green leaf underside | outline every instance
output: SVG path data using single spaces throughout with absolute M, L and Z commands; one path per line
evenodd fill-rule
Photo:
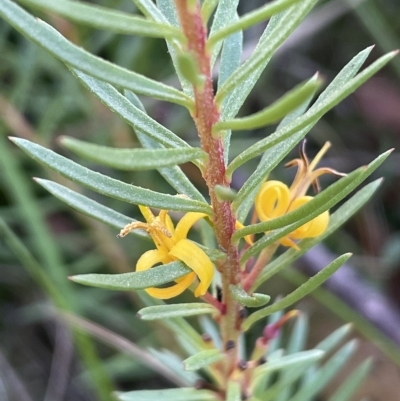
M 256 294 L 258 293 L 249 294 L 240 286 L 230 285 L 229 288 L 233 298 L 241 304 L 247 307 L 259 307 L 264 305 L 269 302 L 271 297 L 267 295 L 263 294 Z
M 164 38 L 181 38 L 182 34 L 178 29 L 169 25 L 147 20 L 143 17 L 135 16 L 117 10 L 113 10 L 105 7 L 91 5 L 75 1 L 65 0 L 18 0 L 20 3 L 40 9 L 47 12 L 53 12 L 73 21 L 96 28 L 107 30 L 117 33 Z
M 211 34 L 209 41 L 209 46 L 215 46 L 216 43 L 234 33 L 248 28 L 261 22 L 266 20 L 272 16 L 272 15 L 277 14 L 301 0 L 277 0 L 244 15 L 237 21 L 228 25 L 227 25 Z
M 162 168 L 158 169 L 158 171 L 164 178 L 178 193 L 186 195 L 190 198 L 202 202 L 206 202 L 203 196 L 178 166 Z M 142 130 L 135 126 L 135 132 L 138 139 L 144 148 L 151 149 L 163 149 L 165 146 L 145 134 Z M 145 114 L 146 110 L 136 95 L 129 91 L 125 91 L 126 99 Z
M 276 50 L 305 17 L 318 0 L 303 0 L 289 9 L 285 14 L 278 25 L 272 30 L 268 36 L 268 41 L 264 38 L 260 40 L 259 45 L 256 50 L 249 59 L 237 69 L 218 91 L 216 95 L 216 103 L 221 104 L 224 98 L 243 82 L 250 78 L 252 73 L 260 74 L 265 65 Z
M 350 258 L 351 254 L 344 254 L 336 259 L 310 279 L 287 296 L 273 304 L 263 309 L 257 311 L 250 315 L 244 322 L 243 326 L 244 330 L 248 330 L 252 324 L 259 320 L 264 318 L 277 311 L 284 309 L 298 301 L 307 295 L 321 285 Z
M 115 211 L 91 199 L 55 182 L 48 180 L 36 178 L 35 181 L 56 197 L 74 209 L 86 215 L 120 230 L 129 224 L 136 221 L 136 220 Z M 133 230 L 130 234 L 149 240 L 152 238 L 143 230 Z
M 327 353 L 332 351 L 347 335 L 349 335 L 352 330 L 352 324 L 348 323 L 337 329 L 316 345 L 315 348 L 322 350 Z
M 258 81 L 261 74 L 269 62 L 271 57 L 265 59 L 259 66 L 246 76 L 246 80 L 237 83 L 231 93 L 226 95 L 222 103 L 221 112 L 221 119 L 230 119 L 235 117 L 249 94 Z M 284 12 L 272 17 L 258 43 L 256 50 L 265 48 L 266 43 L 270 43 L 275 36 L 275 29 L 280 25 L 282 29 L 286 29 L 287 26 L 285 18 L 286 14 L 291 14 L 291 10 L 287 10 Z M 231 79 L 234 79 L 235 72 L 239 69 L 237 67 L 231 74 L 229 78 L 225 80 L 224 84 Z M 287 34 L 289 36 L 291 31 L 290 28 Z M 217 88 L 222 88 L 222 85 Z M 250 56 L 251 58 L 255 56 Z
M 192 105 L 192 100 L 187 96 L 178 90 L 116 65 L 93 55 L 68 41 L 56 30 L 44 22 L 33 17 L 12 1 L 8 0 L 2 0 L 0 3 L 0 16 L 26 37 L 66 64 L 97 78 L 115 85 L 144 95 L 182 105 L 190 108 Z
M 89 286 L 121 291 L 139 290 L 164 284 L 169 283 L 193 271 L 180 261 L 167 264 L 154 267 L 145 271 L 120 274 L 88 274 L 71 276 L 70 279 L 77 283 Z
M 280 228 L 269 233 L 255 243 L 243 253 L 241 261 L 244 262 L 264 248 L 272 243 L 289 234 L 299 227 L 311 220 L 335 205 L 345 197 L 378 168 L 386 158 L 387 158 L 391 151 L 388 151 L 376 158 L 367 168 L 361 167 L 328 188 L 309 202 L 309 203 L 313 202 L 312 206 L 315 209 L 307 209 L 305 217 L 299 216 L 299 220 L 287 226 Z M 255 229 L 257 231 L 261 226 L 263 229 L 267 225 L 263 223 L 259 223 Z M 332 196 L 331 199 L 326 199 L 326 191 Z M 335 193 L 330 189 L 335 187 L 339 193 Z M 315 201 L 319 195 L 319 199 L 315 202 Z
M 126 392 L 125 393 L 119 392 L 114 393 L 120 401 L 216 401 L 217 399 L 214 393 L 210 391 L 206 390 L 198 390 L 194 388 L 173 388 L 175 389 L 152 390 L 145 390 Z
M 152 20 L 158 21 L 161 22 L 168 22 L 160 10 L 154 3 L 152 0 L 133 0 L 133 2 L 140 11 L 147 17 Z
M 321 86 L 322 82 L 316 76 L 303 83 L 300 84 L 288 92 L 269 106 L 261 111 L 249 116 L 230 120 L 221 121 L 216 123 L 213 128 L 214 131 L 227 129 L 228 130 L 248 130 L 263 127 L 277 122 L 283 118 L 286 115 L 298 107 L 316 91 Z
M 144 112 L 137 107 L 128 100 L 113 87 L 105 82 L 102 82 L 77 70 L 72 70 L 72 72 L 79 80 L 86 87 L 103 103 L 136 130 L 140 130 L 143 134 L 168 147 L 176 148 L 189 147 L 187 143 L 175 134 L 150 117 Z
M 176 304 L 166 305 L 152 306 L 141 309 L 138 313 L 139 317 L 144 320 L 151 320 L 171 318 L 178 317 L 190 316 L 204 314 L 215 314 L 217 311 L 213 306 L 205 303 L 184 303 L 182 304 Z
M 180 26 L 177 18 L 175 6 L 171 0 L 164 0 L 160 1 L 156 1 L 155 7 L 159 15 L 152 11 L 152 16 L 154 20 L 161 22 L 166 22 L 175 27 L 179 27 Z M 174 40 L 167 39 L 166 42 L 169 54 L 171 58 L 177 76 L 180 82 L 182 88 L 185 94 L 192 98 L 193 98 L 193 87 L 183 76 L 181 72 L 178 67 L 177 55 L 181 50 L 182 46 Z
M 205 350 L 198 353 L 184 360 L 184 366 L 185 370 L 197 370 L 212 364 L 222 359 L 225 355 L 220 350 L 214 349 Z
M 366 378 L 370 372 L 372 368 L 372 361 L 369 359 L 367 359 L 356 368 L 346 379 L 329 399 L 328 401 L 348 401 L 353 395 L 359 386 Z
M 233 209 L 238 211 L 238 221 L 244 221 L 253 200 L 261 185 L 267 176 L 308 132 L 310 128 L 306 127 L 305 129 L 301 130 L 286 140 L 267 150 L 256 169 L 239 191 L 235 200 L 232 205 Z M 342 69 L 318 98 L 311 108 L 315 108 L 320 102 L 337 89 L 341 87 L 356 74 L 370 53 L 373 47 L 369 47 L 358 54 Z M 300 107 L 285 117 L 279 125 L 277 130 L 292 122 L 303 114 L 307 108 L 312 96 L 300 106 Z
M 235 169 L 249 160 L 255 157 L 275 145 L 289 138 L 300 130 L 306 127 L 309 131 L 324 114 L 338 104 L 342 100 L 353 92 L 392 59 L 398 52 L 392 52 L 380 58 L 332 94 L 321 101 L 318 107 L 311 109 L 302 116 L 264 139 L 251 146 L 234 159 L 228 167 L 227 174 L 232 174 Z
M 235 20 L 235 16 L 237 12 L 237 8 L 240 0 L 218 0 L 218 6 L 213 17 L 210 32 L 210 36 L 212 36 L 214 32 L 222 28 L 231 23 L 232 20 Z M 221 48 L 223 42 L 216 42 L 212 49 L 211 56 L 211 66 L 213 66 L 217 58 Z
M 223 84 L 230 76 L 240 65 L 242 55 L 243 39 L 243 33 L 240 31 L 226 38 L 223 44 L 220 60 L 218 75 L 218 87 L 221 87 Z M 238 17 L 236 12 L 233 18 L 237 21 Z
M 125 149 L 108 147 L 90 143 L 68 137 L 63 137 L 61 141 L 62 145 L 81 157 L 99 164 L 122 170 L 141 170 L 156 169 L 162 167 L 172 166 L 203 158 L 205 155 L 204 151 L 199 148 L 185 148 L 163 149 Z
M 329 225 L 326 231 L 319 237 L 309 239 L 305 239 L 299 242 L 300 250 L 290 249 L 268 264 L 268 269 L 264 269 L 261 273 L 253 287 L 253 290 L 277 273 L 289 265 L 318 243 L 322 241 L 335 231 L 358 211 L 372 196 L 377 190 L 382 181 L 379 179 L 367 185 L 359 191 L 350 199 L 337 209 L 337 211 L 331 215 Z
M 34 159 L 64 176 L 101 194 L 112 197 L 116 199 L 139 205 L 144 205 L 161 209 L 171 210 L 192 211 L 202 212 L 208 214 L 212 213 L 210 207 L 204 203 L 170 195 L 158 193 L 150 190 L 134 186 L 103 175 L 86 168 L 50 150 L 21 138 L 12 138 L 13 142 Z
M 320 368 L 312 376 L 309 381 L 301 387 L 291 399 L 291 401 L 302 401 L 316 395 L 330 382 L 332 378 L 338 374 L 340 370 L 354 353 L 357 347 L 357 343 L 354 339 L 345 345 L 337 352 Z
M 242 56 L 243 40 L 243 32 L 239 31 L 224 39 L 220 60 L 218 82 L 218 88 L 222 86 L 223 84 L 240 65 Z M 225 131 L 223 135 L 224 154 L 225 164 L 226 166 L 229 161 L 229 154 L 231 131 Z M 221 106 L 221 116 L 225 115 L 225 106 L 231 95 L 228 95 Z M 238 19 L 237 12 L 234 16 L 234 20 Z
M 256 368 L 254 374 L 255 380 L 259 379 L 260 377 L 275 371 L 286 369 L 290 367 L 303 366 L 304 368 L 316 362 L 322 358 L 325 354 L 322 350 L 313 349 L 315 350 L 304 351 L 289 355 L 269 361 L 269 362 Z

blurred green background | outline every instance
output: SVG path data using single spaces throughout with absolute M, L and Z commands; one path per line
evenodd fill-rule
M 165 387 L 173 385 L 143 365 L 122 337 L 143 347 L 150 346 L 171 348 L 181 354 L 172 337 L 161 325 L 142 322 L 135 315 L 141 304 L 136 295 L 83 287 L 68 282 L 68 275 L 93 272 L 125 272 L 133 270 L 137 259 L 149 245 L 136 239 L 116 239 L 116 231 L 74 211 L 43 190 L 31 177 L 51 178 L 127 215 L 139 218 L 137 208 L 79 188 L 46 170 L 20 152 L 7 140 L 7 136 L 19 136 L 47 146 L 69 157 L 74 157 L 58 145 L 57 138 L 67 135 L 104 145 L 120 147 L 136 147 L 138 143 L 130 127 L 114 115 L 77 82 L 65 66 L 25 39 L 6 23 L 0 20 L 0 216 L 18 235 L 11 247 L 0 238 L 0 400 L 86 401 L 99 399 L 91 384 L 85 365 L 94 365 L 94 375 L 109 377 L 115 388 L 122 390 Z M 387 336 L 382 338 L 367 325 L 358 325 L 361 347 L 352 364 L 372 355 L 376 362 L 370 378 L 359 391 L 355 400 L 398 401 L 400 397 L 400 312 L 400 153 L 396 150 L 373 178 L 386 177 L 380 191 L 361 212 L 329 239 L 319 252 L 336 254 L 353 251 L 350 266 L 357 274 L 352 282 L 355 289 L 374 301 L 366 318 Z M 328 83 L 357 52 L 372 44 L 376 45 L 367 64 L 386 52 L 400 47 L 400 3 L 396 0 L 323 0 L 278 53 L 265 72 L 241 111 L 242 116 L 257 111 L 318 70 Z M 309 134 L 307 147 L 311 156 L 328 139 L 334 144 L 323 163 L 345 173 L 370 161 L 381 152 L 391 148 L 400 149 L 400 56 L 386 68 L 326 116 Z M 71 41 L 100 56 L 123 66 L 171 84 L 177 84 L 166 48 L 162 40 L 131 37 L 103 32 L 72 24 L 54 15 L 35 12 L 37 16 L 49 22 Z M 338 281 L 332 288 L 335 297 L 345 304 L 336 304 L 322 294 L 319 301 L 310 297 L 297 306 L 311 316 L 310 346 L 344 322 L 341 317 L 352 317 L 351 310 L 343 305 L 349 303 L 357 316 L 366 314 L 366 304 L 352 303 Z M 190 142 L 197 143 L 196 132 L 187 112 L 180 107 L 142 98 L 150 115 Z M 77 160 L 93 169 L 136 185 L 171 193 L 175 193 L 157 172 L 120 172 Z M 266 129 L 234 134 L 231 147 L 231 157 L 270 132 Z M 283 277 L 264 287 L 265 291 L 275 296 L 291 290 L 293 283 Z M 264 25 L 260 24 L 245 33 L 244 56 L 252 51 Z M 131 1 L 98 0 L 94 3 L 129 12 L 137 12 Z M 239 187 L 256 166 L 254 161 L 246 164 L 234 177 L 234 185 Z M 301 262 L 305 275 L 318 267 L 319 253 L 312 254 Z M 204 193 L 204 184 L 196 169 L 189 164 L 181 167 Z M 76 343 L 63 318 L 91 335 L 92 340 L 78 335 Z M 66 305 L 71 313 L 81 315 L 84 320 L 56 315 L 54 305 Z M 241 1 L 240 13 L 246 12 L 266 1 Z M 274 175 L 289 183 L 294 173 L 279 167 Z M 330 387 L 319 400 L 328 400 Z M 98 367 L 101 359 L 105 373 Z M 389 356 L 382 354 L 382 345 Z M 104 378 L 104 392 L 108 384 Z

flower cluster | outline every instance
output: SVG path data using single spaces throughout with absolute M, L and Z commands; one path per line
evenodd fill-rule
M 293 182 L 290 187 L 283 183 L 275 180 L 267 181 L 262 185 L 255 199 L 255 209 L 260 222 L 268 221 L 282 216 L 298 208 L 313 199 L 313 197 L 305 195 L 312 184 L 316 193 L 320 191 L 318 179 L 321 175 L 328 174 L 332 174 L 340 176 L 345 175 L 330 168 L 315 168 L 331 145 L 328 141 L 310 163 L 307 157 L 305 150 L 305 142 L 304 140 L 300 152 L 300 158 L 291 161 L 284 166 L 288 167 L 297 166 L 298 170 Z M 329 223 L 329 210 L 325 212 L 298 228 L 280 240 L 280 244 L 297 249 L 299 249 L 294 241 L 299 239 L 316 237 L 322 234 L 326 229 Z
M 136 266 L 136 271 L 143 271 L 151 268 L 158 263 L 167 264 L 179 260 L 185 263 L 193 272 L 175 280 L 176 284 L 166 288 L 147 288 L 146 290 L 151 296 L 161 299 L 168 299 L 179 295 L 193 283 L 197 276 L 200 281 L 194 293 L 197 298 L 205 294 L 212 281 L 214 273 L 214 267 L 212 262 L 201 248 L 186 238 L 190 229 L 197 221 L 206 216 L 205 214 L 192 212 L 185 214 L 175 227 L 167 211 L 161 210 L 158 216 L 154 216 L 150 209 L 144 206 L 138 206 L 147 223 L 139 222 L 133 222 L 120 231 L 121 238 L 126 235 L 131 231 L 137 229 L 143 229 L 150 234 L 155 244 L 157 249 L 146 251 L 139 259 Z
M 139 258 L 136 267 L 136 271 L 142 271 L 147 270 L 160 263 L 167 264 L 179 260 L 186 264 L 193 272 L 175 280 L 175 284 L 165 288 L 147 288 L 146 290 L 151 296 L 161 299 L 168 299 L 178 295 L 191 286 L 198 277 L 199 283 L 194 292 L 196 297 L 205 295 L 214 275 L 214 268 L 213 264 L 207 255 L 198 245 L 187 239 L 188 232 L 195 223 L 206 215 L 202 213 L 187 212 L 175 227 L 166 210 L 161 210 L 158 216 L 154 216 L 151 210 L 145 206 L 138 206 L 147 223 L 134 221 L 119 232 L 121 237 L 136 229 L 143 229 L 150 234 L 157 248 L 146 252 Z M 290 187 L 279 181 L 274 180 L 266 181 L 261 187 L 255 199 L 255 211 L 259 220 L 263 222 L 283 216 L 310 201 L 314 197 L 305 195 L 312 184 L 316 192 L 319 192 L 318 178 L 324 174 L 344 175 L 330 168 L 315 168 L 330 146 L 328 141 L 310 163 L 305 152 L 305 140 L 300 151 L 300 158 L 290 161 L 286 166 L 297 166 L 298 170 L 294 180 Z M 279 241 L 281 245 L 299 249 L 295 241 L 300 239 L 317 237 L 325 231 L 329 222 L 329 211 L 326 211 L 290 233 Z M 252 245 L 251 236 L 245 236 L 247 244 Z M 237 221 L 236 225 L 238 229 L 244 226 Z

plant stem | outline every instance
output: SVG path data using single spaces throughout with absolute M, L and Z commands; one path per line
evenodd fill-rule
M 243 283 L 243 288 L 246 292 L 250 291 L 255 282 L 260 274 L 268 263 L 275 252 L 280 243 L 276 242 L 263 250 L 257 260 L 252 269 L 245 279 Z
M 214 99 L 213 83 L 211 73 L 210 56 L 206 50 L 207 30 L 201 15 L 199 2 L 194 5 L 186 0 L 174 0 L 182 30 L 187 40 L 187 48 L 182 50 L 190 52 L 195 59 L 200 73 L 204 80 L 202 85 L 194 86 L 194 94 L 195 108 L 192 116 L 195 122 L 201 142 L 202 147 L 209 157 L 203 173 L 209 192 L 214 214 L 213 220 L 215 233 L 219 246 L 226 254 L 226 260 L 218 265 L 222 275 L 222 302 L 225 306 L 227 312 L 221 316 L 221 336 L 225 345 L 235 346 L 228 353 L 225 375 L 227 379 L 235 367 L 238 359 L 237 352 L 237 341 L 240 330 L 239 305 L 232 297 L 229 290 L 229 284 L 238 284 L 241 278 L 240 273 L 238 251 L 237 247 L 232 243 L 231 238 L 235 230 L 235 224 L 236 220 L 229 201 L 218 201 L 214 189 L 216 185 L 229 187 L 230 182 L 226 175 L 226 171 L 224 159 L 224 150 L 221 135 L 212 135 L 212 127 L 220 119 L 220 113 Z

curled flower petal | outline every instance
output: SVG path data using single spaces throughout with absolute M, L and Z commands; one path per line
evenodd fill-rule
M 185 214 L 175 228 L 167 210 L 161 210 L 158 216 L 154 215 L 149 207 L 139 205 L 139 208 L 147 223 L 135 222 L 127 225 L 121 231 L 120 236 L 124 236 L 131 231 L 139 228 L 147 231 L 153 239 L 157 249 L 146 252 L 140 257 L 137 263 L 136 270 L 139 271 L 148 270 L 158 263 L 167 264 L 176 260 L 180 260 L 194 271 L 185 275 L 175 280 L 176 284 L 166 288 L 147 288 L 146 291 L 152 296 L 156 298 L 167 299 L 177 296 L 190 286 L 198 276 L 200 283 L 195 291 L 195 296 L 200 296 L 205 294 L 212 280 L 214 272 L 214 267 L 208 256 L 196 245 L 186 238 L 191 227 L 200 219 L 206 216 L 206 214 L 193 212 Z
M 283 182 L 272 180 L 266 182 L 262 185 L 258 194 L 255 200 L 255 208 L 260 221 L 267 221 L 281 216 L 286 213 L 290 203 L 290 192 L 288 187 Z
M 322 234 L 326 230 L 329 223 L 329 213 L 330 212 L 326 211 L 321 214 L 292 232 L 289 236 L 294 239 L 311 238 L 316 237 Z M 304 196 L 294 200 L 290 206 L 289 212 L 290 211 L 294 210 L 301 206 L 310 201 L 314 197 L 308 196 Z
M 305 238 L 312 238 L 316 237 L 320 235 L 326 230 L 329 223 L 329 213 L 330 212 L 326 211 L 321 214 L 298 228 L 289 234 L 284 238 L 280 240 L 280 243 L 285 246 L 291 247 L 298 250 L 299 248 L 294 241 Z M 301 206 L 310 201 L 314 197 L 308 196 L 302 196 L 304 197 L 297 198 L 292 202 L 288 211 L 289 212 L 294 210 Z
M 253 244 L 252 235 L 248 235 L 244 237 L 245 241 L 250 245 L 252 245 Z M 241 229 L 245 227 L 243 224 L 236 220 L 235 226 L 236 230 L 237 230 Z
M 145 289 L 147 293 L 155 298 L 162 299 L 168 299 L 176 296 L 180 294 L 191 285 L 194 280 L 196 276 L 194 273 L 190 273 L 176 280 L 177 284 L 171 286 L 166 288 L 158 288 L 152 287 Z M 151 250 L 144 253 L 139 259 L 136 266 L 136 271 L 141 271 L 148 270 L 156 264 L 161 263 L 165 256 L 163 253 L 158 250 Z
M 214 268 L 211 261 L 204 251 L 191 241 L 186 239 L 182 239 L 172 248 L 169 254 L 179 260 L 183 261 L 188 267 L 192 269 L 199 279 L 200 283 L 195 291 L 195 296 L 197 297 L 205 294 L 212 281 L 214 273 Z
M 175 230 L 175 235 L 176 241 L 179 241 L 187 237 L 188 233 L 190 229 L 196 222 L 202 218 L 207 216 L 207 215 L 203 213 L 189 212 L 187 212 L 178 223 Z

